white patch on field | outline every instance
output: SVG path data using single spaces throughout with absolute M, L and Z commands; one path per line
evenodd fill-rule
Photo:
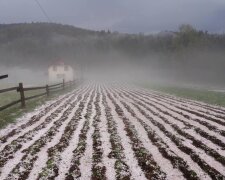
M 22 158 L 23 156 L 22 150 L 23 151 L 25 149 L 29 148 L 31 146 L 39 139 L 52 127 L 53 123 L 59 119 L 60 117 L 60 115 L 58 115 L 58 117 L 54 119 L 55 120 L 51 123 L 45 128 L 39 131 L 32 140 L 27 142 L 23 144 L 22 148 L 17 152 L 14 155 L 14 159 L 9 160 L 4 167 L 2 171 L 2 175 L 4 175 L 4 176 L 10 172 L 15 166 L 15 164 L 18 164 Z M 63 112 L 67 110 L 65 109 L 64 109 Z
M 110 137 L 107 130 L 107 120 L 105 116 L 105 112 L 103 111 L 104 107 L 102 101 L 102 94 L 101 96 L 100 104 L 101 114 L 101 118 L 100 116 L 101 121 L 99 126 L 100 130 L 102 144 L 103 152 L 103 164 L 105 165 L 106 169 L 106 175 L 107 179 L 111 180 L 115 180 L 116 175 L 114 167 L 115 161 L 115 159 L 112 159 L 108 158 L 108 156 L 111 151 Z
M 57 179 L 55 180 L 60 180 L 64 179 L 66 174 L 68 171 L 69 170 L 71 161 L 73 157 L 73 152 L 76 148 L 78 144 L 79 140 L 79 135 L 83 126 L 85 121 L 85 117 L 84 117 L 86 113 L 88 103 L 90 99 L 90 95 L 86 102 L 85 106 L 81 114 L 82 118 L 81 118 L 76 130 L 75 131 L 70 141 L 69 145 L 61 154 L 61 161 L 59 165 L 58 164 L 59 170 L 59 176 L 55 178 Z M 75 110 L 73 110 L 70 117 L 72 118 L 75 112 Z M 91 94 L 91 92 L 88 93 Z
M 176 101 L 183 101 L 188 104 L 196 106 L 202 106 L 202 108 L 207 107 L 209 107 L 223 113 L 225 113 L 225 108 L 223 107 L 210 104 L 205 103 L 200 101 L 188 99 L 183 98 L 174 96 L 175 95 L 172 95 L 160 92 L 152 90 L 147 90 L 143 88 L 133 88 L 141 92 L 144 92 L 150 94 L 152 93 L 160 96 L 165 96 L 165 97 L 174 99 Z
M 174 155 L 182 158 L 187 163 L 191 170 L 194 170 L 201 179 L 211 179 L 198 164 L 193 161 L 189 155 L 181 151 L 164 133 L 147 118 L 132 104 L 136 100 L 144 104 L 146 107 L 159 114 L 171 123 L 175 124 L 186 133 L 193 136 L 195 139 L 200 141 L 208 147 L 214 150 L 225 157 L 225 151 L 218 145 L 196 133 L 193 128 L 187 129 L 185 125 L 181 120 L 219 139 L 225 144 L 225 139 L 219 133 L 209 129 L 205 126 L 195 121 L 195 118 L 215 126 L 221 130 L 225 130 L 225 127 L 206 118 L 213 118 L 217 120 L 224 121 L 221 117 L 225 115 L 225 109 L 198 102 L 178 98 L 158 93 L 153 91 L 149 92 L 131 87 L 129 88 L 115 85 L 111 88 L 118 97 L 115 99 L 111 92 L 111 95 L 116 102 L 123 110 L 125 115 L 136 128 L 138 137 L 144 146 L 153 156 L 153 158 L 160 167 L 162 171 L 166 173 L 168 179 L 184 179 L 183 175 L 179 169 L 173 168 L 171 162 L 162 156 L 157 147 L 151 141 L 148 137 L 147 133 L 141 123 L 128 112 L 120 102 L 122 100 L 133 109 L 137 117 L 144 121 L 168 147 L 168 151 Z M 0 131 L 0 136 L 4 136 L 13 129 L 17 129 L 16 134 L 8 138 L 7 142 L 0 144 L 0 152 L 8 144 L 22 135 L 32 130 L 43 122 L 45 122 L 46 117 L 56 110 L 60 106 L 66 104 L 62 111 L 45 127 L 35 132 L 31 132 L 28 137 L 32 139 L 26 139 L 22 142 L 22 148 L 11 155 L 15 156 L 7 162 L 1 170 L 0 179 L 6 178 L 12 170 L 21 160 L 24 155 L 23 150 L 29 147 L 39 139 L 52 127 L 54 122 L 65 112 L 69 105 L 65 102 L 74 95 L 78 97 L 79 93 L 84 96 L 85 89 L 87 90 L 90 86 L 84 86 L 84 87 L 60 97 L 53 101 L 49 101 L 35 110 L 34 112 L 28 113 L 23 117 L 17 120 L 17 122 Z M 121 143 L 124 148 L 125 162 L 129 167 L 132 179 L 139 180 L 146 179 L 145 175 L 138 163 L 131 145 L 131 142 L 124 128 L 125 126 L 122 120 L 115 111 L 115 107 L 109 98 L 107 97 L 106 101 L 111 108 L 113 117 L 117 125 L 117 131 L 121 138 Z M 107 130 L 107 122 L 102 101 L 102 94 L 100 94 L 101 123 L 99 123 L 103 152 L 102 166 L 106 166 L 106 175 L 108 179 L 115 179 L 115 171 L 114 167 L 115 159 L 108 158 L 108 155 L 111 150 L 110 136 Z M 185 137 L 180 135 L 168 124 L 159 117 L 155 116 L 144 107 L 138 106 L 142 109 L 155 120 L 160 123 L 171 133 L 182 140 L 183 145 L 193 150 L 202 160 L 225 176 L 225 167 L 208 154 L 203 150 L 194 146 L 191 141 Z M 63 124 L 59 128 L 56 134 L 45 146 L 41 148 L 39 153 L 37 154 L 38 158 L 34 163 L 34 167 L 31 171 L 29 179 L 36 179 L 43 167 L 46 167 L 46 163 L 48 159 L 48 149 L 54 146 L 58 143 L 64 132 L 66 126 L 69 122 L 78 107 L 78 103 L 72 110 Z M 87 109 L 88 99 L 82 113 L 82 118 L 79 123 L 76 130 L 72 136 L 69 145 L 60 155 L 62 159 L 59 163 L 59 175 L 56 179 L 60 180 L 64 178 L 70 167 L 73 155 L 73 151 L 77 146 L 79 135 L 84 124 L 84 116 Z M 87 134 L 87 147 L 83 155 L 80 160 L 81 179 L 90 179 L 92 174 L 92 166 L 93 142 L 92 135 L 94 131 L 93 124 L 93 118 L 96 114 L 93 101 L 92 113 L 89 126 L 91 126 Z M 58 100 L 63 98 L 67 95 L 70 95 L 61 101 L 57 106 L 53 108 L 38 121 L 25 129 L 21 129 L 21 125 L 30 121 L 31 117 L 40 113 L 47 107 Z M 184 110 L 179 109 L 179 107 L 194 111 L 206 116 L 204 119 L 198 115 L 194 115 Z M 190 120 L 177 113 L 171 110 L 177 111 L 190 116 Z M 124 96 L 123 92 L 132 94 L 129 98 Z M 167 115 L 156 109 L 158 108 L 171 114 Z M 95 91 L 99 86 L 91 86 Z M 153 103 L 157 108 L 146 103 Z M 123 97 L 118 96 L 121 92 Z M 75 102 L 75 97 L 71 101 Z M 161 97 L 160 101 L 156 99 Z M 223 114 L 220 118 L 220 112 Z M 177 121 L 173 116 L 179 119 Z M 19 177 L 14 176 L 15 179 Z
M 14 154 L 14 158 L 8 161 L 5 166 L 4 166 L 2 170 L 2 174 L 0 175 L 5 176 L 11 172 L 11 171 L 15 166 L 15 165 L 19 163 L 22 158 L 24 154 L 22 152 L 23 150 L 28 148 L 32 145 L 39 139 L 51 128 L 55 121 L 57 121 L 60 117 L 67 109 L 65 108 L 61 114 L 58 114 L 57 118 L 56 118 L 47 126 L 39 131 L 39 132 L 35 134 L 32 140 L 28 141 L 27 142 L 23 144 L 22 148 L 17 152 Z M 73 101 L 75 101 L 74 99 Z M 1 176 L 0 178 L 1 180 Z M 4 179 L 3 177 L 2 179 Z
M 173 115 L 173 116 L 178 118 L 186 122 L 195 127 L 197 127 L 208 133 L 209 135 L 214 136 L 219 139 L 223 142 L 224 140 L 224 136 L 223 138 L 220 134 L 210 130 L 204 126 L 195 121 L 191 119 L 187 119 L 185 118 L 181 115 L 175 112 L 171 111 L 164 107 L 156 103 L 155 102 L 155 106 L 156 106 L 164 111 L 166 111 Z M 176 123 L 181 129 L 185 126 L 184 125 L 183 123 L 178 121 L 172 117 L 161 113 L 162 116 L 166 118 L 166 119 L 171 121 L 171 123 Z M 224 154 L 225 152 L 225 150 L 223 150 L 220 148 L 218 149 L 218 146 L 212 143 L 209 143 L 209 145 L 214 145 L 210 148 L 216 149 L 215 150 L 219 150 L 219 153 Z M 159 113 L 154 107 L 150 106 L 147 104 L 143 102 L 141 103 L 143 103 L 151 109 Z M 210 141 L 202 137 L 196 133 L 196 136 L 200 138 L 205 140 L 206 141 Z M 140 97 L 140 99 L 143 99 L 143 97 Z M 185 114 L 186 113 L 182 111 L 182 113 L 183 113 Z M 164 105 L 168 106 L 167 104 Z M 189 134 L 192 135 L 194 134 Z M 171 109 L 171 106 L 170 107 Z
M 90 118 L 90 125 L 89 123 L 90 128 L 87 134 L 86 147 L 86 151 L 85 149 L 84 155 L 80 160 L 80 167 L 81 175 L 80 179 L 91 179 L 92 173 L 92 163 L 93 145 L 92 134 L 94 133 L 93 120 L 94 116 L 96 115 L 96 111 L 94 107 L 94 103 L 96 98 L 95 96 L 93 103 L 92 104 L 92 116 Z
M 115 111 L 115 107 L 114 106 L 108 98 L 107 96 L 107 99 L 106 99 L 109 106 L 112 110 L 112 114 L 114 118 L 115 122 L 116 120 L 118 133 L 119 134 L 121 138 L 121 142 L 124 149 L 125 157 L 126 162 L 129 167 L 130 171 L 131 171 L 131 175 L 133 179 L 143 180 L 147 179 L 146 178 L 143 172 L 138 164 L 137 160 L 135 157 L 134 153 L 132 149 L 130 140 L 126 134 L 125 129 L 124 131 L 125 126 L 122 120 L 120 119 Z
M 36 108 L 34 112 L 31 112 L 26 114 L 22 117 L 17 120 L 16 123 L 13 124 L 8 126 L 7 128 L 0 131 L 0 136 L 3 136 L 14 129 L 18 128 L 17 129 L 17 133 L 13 136 L 8 139 L 7 142 L 3 143 L 0 143 L 1 147 L 0 146 L 0 151 L 8 144 L 9 144 L 14 140 L 23 135 L 29 131 L 33 129 L 45 121 L 46 116 L 47 117 L 63 104 L 75 94 L 78 90 L 75 90 L 75 91 L 68 93 L 69 94 L 59 96 L 56 100 L 53 100 L 46 103 L 40 107 Z M 29 122 L 31 117 L 32 117 L 35 115 L 37 115 L 43 111 L 46 107 L 51 105 L 55 103 L 57 101 L 66 97 L 67 95 L 71 95 L 70 96 L 63 100 L 60 104 L 55 107 L 41 118 L 40 120 L 36 122 L 32 125 L 22 130 L 20 126 Z M 79 90 L 80 92 L 80 89 Z
M 186 161 L 190 168 L 196 172 L 199 177 L 206 179 L 211 179 L 198 165 L 198 164 L 193 161 L 188 155 L 184 153 L 166 136 L 164 134 L 158 127 L 153 124 L 147 119 L 131 104 L 129 104 L 134 110 L 138 117 L 144 120 L 146 124 L 147 124 L 155 131 L 157 135 L 163 139 L 165 143 L 169 146 L 170 150 L 172 150 L 177 156 L 181 157 Z M 153 119 L 159 122 L 165 126 L 168 131 L 173 132 L 175 131 L 170 129 L 172 128 L 169 128 L 163 124 L 166 124 L 159 118 L 150 113 L 146 110 L 144 108 L 140 108 L 144 110 L 145 110 L 146 113 L 150 115 Z M 130 99 L 126 98 L 126 101 L 133 101 Z
M 146 132 L 142 125 L 133 117 L 130 114 L 119 101 L 114 98 L 114 99 L 117 103 L 122 109 L 125 115 L 135 127 L 136 131 L 137 129 L 139 139 L 141 140 L 144 146 L 149 152 L 153 157 L 153 158 L 157 164 L 158 165 L 159 165 L 162 171 L 165 172 L 168 180 L 181 179 L 179 180 L 185 179 L 182 174 L 178 169 L 174 169 L 170 161 L 164 158 L 161 154 L 156 146 L 151 143 L 153 142 L 150 141 Z M 130 104 L 129 105 L 130 107 Z
M 72 118 L 74 114 L 78 107 L 78 103 L 71 112 L 66 120 L 60 128 L 58 133 L 54 137 L 54 139 L 43 148 L 42 149 L 39 153 L 38 157 L 39 157 L 37 161 L 35 163 L 34 167 L 31 172 L 29 178 L 32 179 L 36 179 L 41 171 L 46 165 L 46 163 L 48 159 L 48 152 L 47 154 L 48 149 L 49 149 L 57 144 L 62 136 L 64 132 L 66 127 Z M 45 157 L 43 158 L 42 159 L 42 154 Z M 78 96 L 77 96 L 75 100 L 76 100 Z

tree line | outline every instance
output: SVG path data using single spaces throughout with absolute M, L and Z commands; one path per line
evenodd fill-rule
M 106 59 L 107 55 L 113 54 L 117 53 L 127 58 L 130 62 L 147 64 L 148 63 L 153 64 L 160 68 L 165 68 L 173 71 L 178 69 L 182 72 L 186 72 L 188 76 L 197 76 L 191 72 L 194 71 L 211 72 L 211 76 L 225 75 L 224 69 L 225 65 L 224 54 L 225 56 L 225 34 L 211 34 L 206 31 L 198 30 L 190 25 L 181 25 L 177 31 L 166 31 L 155 34 L 128 34 L 108 31 L 108 30 L 99 31 L 87 30 L 67 25 L 48 23 L 23 23 L 21 24 L 4 24 L 0 25 L 0 64 L 8 66 L 45 67 L 51 64 L 57 59 L 62 59 L 70 64 L 83 63 L 88 63 L 101 58 Z

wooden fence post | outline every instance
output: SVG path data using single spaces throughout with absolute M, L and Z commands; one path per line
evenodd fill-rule
M 65 79 L 63 79 L 63 91 L 65 88 Z
M 46 91 L 48 97 L 49 95 L 49 87 L 50 86 L 46 85 Z
M 19 83 L 19 87 L 21 102 L 21 107 L 24 108 L 25 108 L 26 104 L 25 106 L 25 96 L 24 92 L 23 83 Z

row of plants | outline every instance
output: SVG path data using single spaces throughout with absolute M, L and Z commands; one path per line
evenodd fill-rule
M 103 163 L 103 151 L 101 137 L 100 131 L 101 115 L 101 110 L 99 105 L 100 103 L 100 94 L 98 90 L 96 100 L 94 103 L 95 107 L 96 115 L 95 114 L 93 124 L 94 132 L 92 136 L 93 143 L 93 147 L 92 166 L 92 175 L 91 179 L 94 180 L 106 180 L 106 168 L 104 164 Z
M 172 114 L 173 113 L 175 113 L 181 115 L 185 119 L 196 121 L 200 124 L 208 128 L 208 129 L 213 131 L 222 135 L 224 134 L 224 131 L 220 130 L 214 126 L 206 122 L 196 118 L 194 119 L 192 119 L 189 115 L 185 114 L 184 113 L 171 108 L 168 106 L 163 104 L 162 105 L 158 99 L 157 103 L 156 101 L 153 101 L 154 103 L 147 98 L 150 101 L 144 101 L 146 100 L 141 101 L 144 102 L 150 106 L 153 107 L 160 112 L 165 115 L 167 115 L 173 118 L 178 121 L 182 122 L 186 127 L 188 129 L 192 129 L 203 137 L 215 144 L 221 147 L 221 148 L 225 148 L 224 144 L 221 140 L 214 136 L 210 135 L 201 129 L 197 126 L 191 125 L 187 120 L 183 120 Z M 156 105 L 159 105 L 169 110 L 171 111 L 163 110 Z M 137 98 L 139 97 L 133 94 L 132 95 L 132 96 Z M 140 98 L 146 99 L 146 97 L 139 96 L 142 97 Z
M 126 162 L 125 157 L 124 148 L 122 144 L 120 135 L 118 133 L 117 129 L 117 125 L 112 114 L 112 110 L 109 106 L 106 100 L 106 96 L 102 90 L 102 97 L 103 95 L 102 102 L 104 107 L 106 119 L 107 119 L 107 130 L 110 136 L 109 139 L 110 137 L 111 148 L 112 148 L 110 153 L 109 153 L 108 157 L 111 158 L 115 159 L 115 163 L 114 166 L 116 173 L 116 179 L 118 180 L 120 179 L 127 180 L 131 179 L 131 175 L 128 164 Z
M 87 105 L 87 108 L 85 116 L 84 114 L 85 121 L 80 133 L 79 136 L 78 144 L 76 148 L 73 152 L 73 155 L 68 173 L 66 175 L 65 180 L 71 180 L 80 178 L 82 173 L 79 166 L 81 165 L 80 160 L 83 156 L 87 148 L 87 144 L 86 139 L 87 141 L 87 135 L 90 129 L 91 118 L 93 111 L 93 104 L 95 93 L 95 91 L 93 91 L 91 95 L 90 100 Z
M 28 178 L 30 173 L 33 168 L 34 164 L 38 158 L 39 156 L 38 152 L 39 153 L 43 147 L 47 145 L 48 143 L 52 141 L 55 136 L 59 131 L 59 128 L 65 123 L 68 118 L 69 115 L 72 111 L 74 107 L 74 105 L 75 107 L 80 100 L 81 102 L 82 95 L 79 95 L 77 99 L 69 105 L 69 106 L 62 114 L 59 119 L 54 122 L 52 127 L 41 137 L 30 146 L 22 151 L 24 154 L 21 160 L 13 169 L 7 178 L 10 179 L 18 178 L 19 179 L 26 179 Z M 52 164 L 48 161 L 47 163 L 49 167 L 52 167 Z
M 134 101 L 136 102 L 132 104 L 140 111 L 140 112 L 143 115 L 156 126 L 173 142 L 174 142 L 177 147 L 183 152 L 190 156 L 192 160 L 198 164 L 211 178 L 216 179 L 221 179 L 221 180 L 225 177 L 213 167 L 212 167 L 208 164 L 202 159 L 200 157 L 194 150 L 189 147 L 188 147 L 183 143 L 183 139 L 180 138 L 176 135 L 166 129 L 164 125 L 157 121 L 152 118 L 142 109 L 141 110 L 140 106 L 144 108 L 149 112 L 163 120 L 165 123 L 170 125 L 173 123 L 171 123 L 159 113 L 157 113 L 153 111 L 144 104 L 138 101 Z M 177 131 L 177 129 L 173 129 L 175 130 L 176 133 Z M 192 145 L 196 145 L 196 146 L 198 145 L 194 144 Z M 185 135 L 184 138 L 186 139 Z
M 68 147 L 71 142 L 72 137 L 78 126 L 82 118 L 82 113 L 85 107 L 85 104 L 87 100 L 90 95 L 90 91 L 88 91 L 84 96 L 80 102 L 73 116 L 69 121 L 66 126 L 62 135 L 60 138 L 58 143 L 52 147 L 48 149 L 47 154 L 48 152 L 48 159 L 46 163 L 46 165 L 41 171 L 39 174 L 38 179 L 55 179 L 59 174 L 59 166 L 62 156 L 61 158 L 61 153 Z M 65 120 L 69 118 L 68 117 L 73 111 L 76 106 L 76 104 L 72 104 L 70 107 L 70 111 L 67 112 L 67 117 L 65 117 Z M 81 99 L 81 94 L 79 99 Z
M 50 105 L 46 107 L 40 112 L 36 115 L 32 116 L 29 121 L 16 128 L 13 129 L 5 135 L 1 137 L 0 138 L 1 143 L 6 143 L 9 138 L 14 136 L 14 135 L 18 134 L 26 128 L 36 123 L 37 122 L 50 111 L 54 108 L 56 107 L 63 102 L 63 101 L 71 96 L 71 94 L 69 94 L 60 99 L 56 101 Z
M 34 128 L 30 130 L 24 134 L 15 139 L 9 144 L 7 144 L 1 152 L 0 157 L 0 169 L 4 166 L 6 162 L 14 157 L 15 152 L 16 152 L 21 149 L 26 142 L 31 141 L 38 132 L 43 129 L 47 127 L 47 125 L 48 125 L 56 119 L 58 118 L 59 114 L 63 112 L 66 108 L 67 107 L 68 109 L 68 104 L 74 101 L 74 99 L 75 95 L 71 97 L 65 103 L 59 107 L 47 117 L 46 118 L 43 122 Z
M 186 109 L 187 108 L 193 110 L 194 110 L 203 114 L 207 114 L 206 113 L 210 115 L 211 116 L 213 116 L 221 119 L 225 119 L 225 113 L 224 111 L 224 116 L 221 112 L 219 113 L 215 110 L 211 108 L 207 107 L 205 107 L 202 105 L 196 103 L 196 104 L 180 99 L 175 99 L 172 97 L 170 97 L 165 95 L 161 95 L 150 93 L 138 92 L 144 95 L 154 97 L 164 101 L 169 102 L 176 104 L 178 104 Z
M 121 102 L 127 111 L 142 125 L 147 133 L 148 137 L 151 141 L 158 149 L 162 156 L 170 161 L 173 167 L 173 168 L 177 168 L 182 172 L 184 177 L 191 180 L 198 180 L 199 178 L 194 170 L 193 171 L 184 159 L 175 154 L 163 140 L 163 139 L 159 137 L 155 131 L 151 129 L 151 127 L 141 119 L 137 117 L 137 116 L 133 109 L 126 103 L 122 101 Z
M 137 134 L 137 132 L 134 125 L 132 125 L 129 119 L 125 117 L 124 113 L 122 109 L 116 102 L 109 92 L 107 92 L 107 95 L 115 107 L 115 110 L 118 115 L 122 120 L 125 126 L 125 130 L 127 134 L 131 141 L 132 148 L 137 159 L 139 165 L 143 171 L 147 179 L 166 179 L 166 174 L 163 172 L 161 170 L 157 163 L 155 161 L 153 157 L 144 146 Z

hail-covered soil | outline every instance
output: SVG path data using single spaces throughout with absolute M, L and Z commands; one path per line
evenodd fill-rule
M 126 180 L 133 179 L 142 180 L 146 179 L 159 180 L 168 179 L 172 180 L 189 179 L 193 180 L 204 179 L 212 179 L 225 180 L 225 109 L 194 101 L 182 99 L 152 91 L 121 85 L 84 85 L 70 93 L 60 97 L 56 100 L 41 107 L 39 111 L 27 116 L 24 121 L 20 121 L 16 124 L 0 131 L 0 180 L 11 180 L 18 179 L 23 180 L 27 179 L 34 180 L 62 180 L 85 179 L 100 180 L 110 179 Z

